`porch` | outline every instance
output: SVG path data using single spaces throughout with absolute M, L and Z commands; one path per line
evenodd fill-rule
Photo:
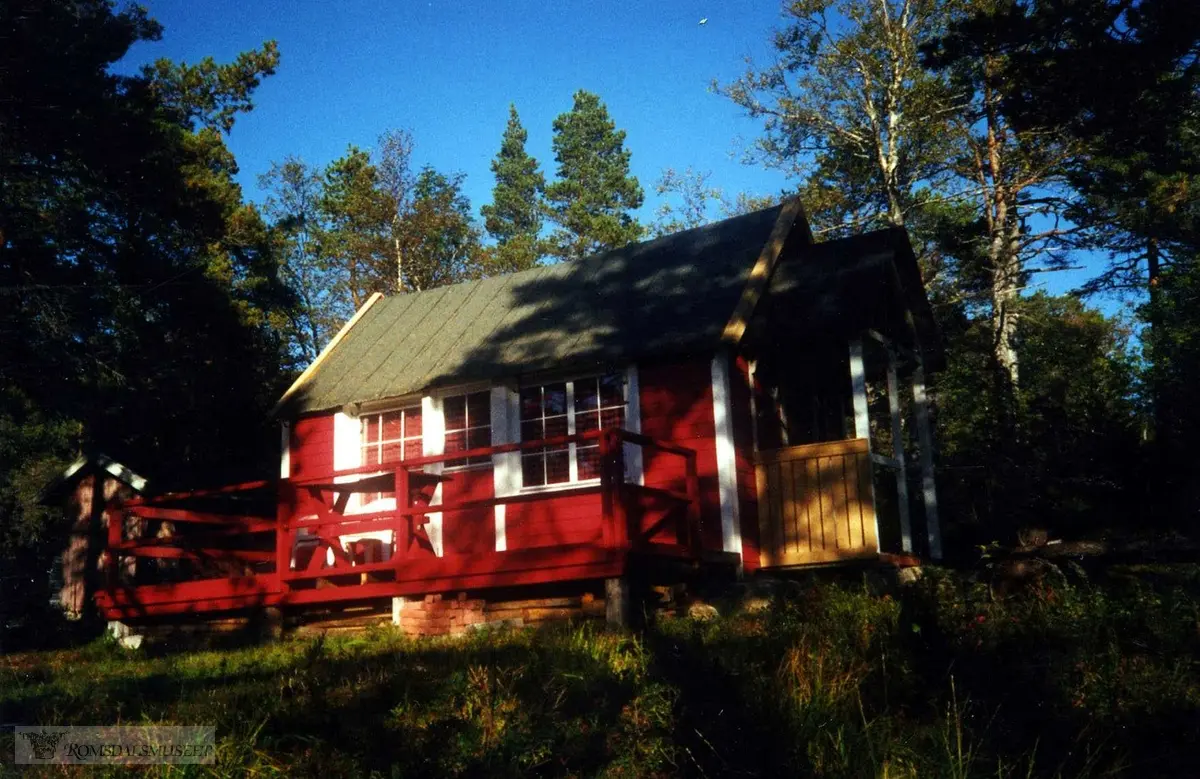
M 702 549 L 700 483 L 694 449 L 617 429 L 604 429 L 570 436 L 409 459 L 393 465 L 373 465 L 309 478 L 257 482 L 127 501 L 112 511 L 102 558 L 105 579 L 96 600 L 108 619 L 122 621 L 256 609 L 343 605 L 396 598 L 588 580 L 619 580 L 635 570 L 652 576 L 705 566 L 735 568 L 739 555 Z M 562 447 L 597 446 L 599 479 L 555 489 L 476 498 L 451 486 L 469 479 L 470 470 L 447 470 L 447 463 Z M 501 542 L 482 550 L 460 542 L 491 522 L 499 507 L 512 513 L 522 506 L 546 515 L 551 527 L 571 520 L 572 532 L 523 545 Z M 626 476 L 625 456 L 635 450 L 641 458 L 669 458 L 675 462 L 672 481 L 648 486 Z M 394 493 L 394 509 L 353 512 L 356 496 Z M 443 500 L 443 492 L 460 496 Z

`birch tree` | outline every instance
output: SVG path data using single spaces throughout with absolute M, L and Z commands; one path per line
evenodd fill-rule
M 904 225 L 922 190 L 945 174 L 951 120 L 961 106 L 944 77 L 927 71 L 920 62 L 919 46 L 945 31 L 950 9 L 944 0 L 796 0 L 784 6 L 785 25 L 773 35 L 774 62 L 761 66 L 747 58 L 747 72 L 729 84 L 714 84 L 715 90 L 764 122 L 764 134 L 749 151 L 750 158 L 799 178 L 817 231 L 833 231 L 846 226 Z

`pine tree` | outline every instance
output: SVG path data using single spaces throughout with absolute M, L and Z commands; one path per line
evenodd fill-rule
M 540 199 L 545 189 L 545 179 L 536 160 L 526 152 L 527 132 L 521 123 L 515 106 L 510 105 L 510 113 L 499 152 L 490 165 L 497 183 L 493 189 L 493 202 L 481 208 L 487 232 L 497 243 L 492 253 L 489 271 L 497 273 L 512 272 L 528 269 L 536 264 L 541 253 L 539 237 L 543 223 Z
M 617 130 L 606 108 L 597 95 L 581 90 L 575 93 L 573 109 L 559 116 L 553 123 L 554 136 L 552 144 L 558 164 L 557 179 L 545 189 L 549 217 L 558 226 L 551 239 L 553 254 L 566 259 L 573 259 L 625 245 L 639 239 L 644 230 L 630 212 L 642 206 L 644 193 L 636 177 L 630 175 L 630 152 L 624 149 L 625 132 Z

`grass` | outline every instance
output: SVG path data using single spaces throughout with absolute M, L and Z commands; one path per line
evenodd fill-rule
M 1195 776 L 1200 738 L 1200 619 L 1194 570 L 1115 571 L 1101 585 L 1075 572 L 1048 577 L 1020 594 L 998 600 L 986 585 L 946 572 L 933 572 L 914 588 L 884 593 L 865 584 L 811 584 L 755 613 L 733 612 L 711 620 L 667 619 L 640 635 L 609 632 L 592 625 L 475 634 L 468 638 L 411 641 L 389 630 L 231 650 L 182 653 L 126 652 L 102 641 L 71 650 L 0 657 L 0 719 L 9 722 L 55 724 L 144 723 L 216 725 L 218 766 L 154 767 L 149 776 L 603 776 L 1030 777 Z M 0 735 L 0 755 L 12 755 L 12 734 Z

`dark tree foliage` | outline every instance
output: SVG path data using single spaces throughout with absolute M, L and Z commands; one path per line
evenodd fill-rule
M 233 66 L 158 64 L 137 76 L 118 76 L 110 69 L 135 42 L 158 39 L 161 28 L 137 6 L 118 11 L 105 0 L 33 0 L 0 5 L 0 230 L 0 503 L 0 533 L 4 538 L 3 576 L 16 576 L 14 565 L 34 559 L 12 542 L 33 542 L 46 534 L 48 517 L 33 500 L 47 476 L 81 451 L 100 449 L 147 473 L 158 487 L 256 474 L 273 455 L 265 413 L 282 386 L 279 328 L 292 297 L 277 280 L 274 245 L 256 209 L 245 204 L 233 177 L 237 167 L 221 136 L 279 60 L 273 44 L 242 56 Z
M 631 212 L 643 205 L 644 193 L 636 177 L 630 174 L 630 152 L 624 148 L 625 132 L 616 129 L 606 107 L 595 94 L 582 90 L 575 93 L 572 109 L 556 118 L 553 124 L 554 135 L 552 143 L 558 165 L 557 179 L 546 187 L 546 199 L 549 218 L 558 226 L 551 239 L 554 254 L 564 259 L 575 259 L 631 243 L 642 237 L 643 229 Z
M 1153 512 L 1160 519 L 1196 516 L 1200 503 L 1191 482 L 1200 461 L 1195 455 L 1194 434 L 1200 425 L 1191 389 L 1200 379 L 1200 342 L 1195 339 L 1196 276 L 1200 271 L 1200 62 L 1200 5 L 1191 0 L 1053 0 L 1049 2 L 1011 0 L 970 14 L 928 54 L 934 62 L 950 62 L 985 48 L 1002 52 L 1003 109 L 1017 127 L 1054 127 L 1065 133 L 1078 149 L 1067 169 L 1067 182 L 1082 197 L 1060 216 L 1082 228 L 1080 245 L 1109 254 L 1110 266 L 1087 285 L 1084 292 L 1131 291 L 1144 299 L 1142 339 L 1149 362 L 1145 392 L 1151 407 L 1154 468 Z
M 489 272 L 502 273 L 523 270 L 533 267 L 540 258 L 542 250 L 540 236 L 543 222 L 541 198 L 545 189 L 545 179 L 536 160 L 526 152 L 527 132 L 521 122 L 515 107 L 510 105 L 510 113 L 499 152 L 490 165 L 496 181 L 493 191 L 493 202 L 481 208 L 487 232 L 496 242 L 488 268 Z

